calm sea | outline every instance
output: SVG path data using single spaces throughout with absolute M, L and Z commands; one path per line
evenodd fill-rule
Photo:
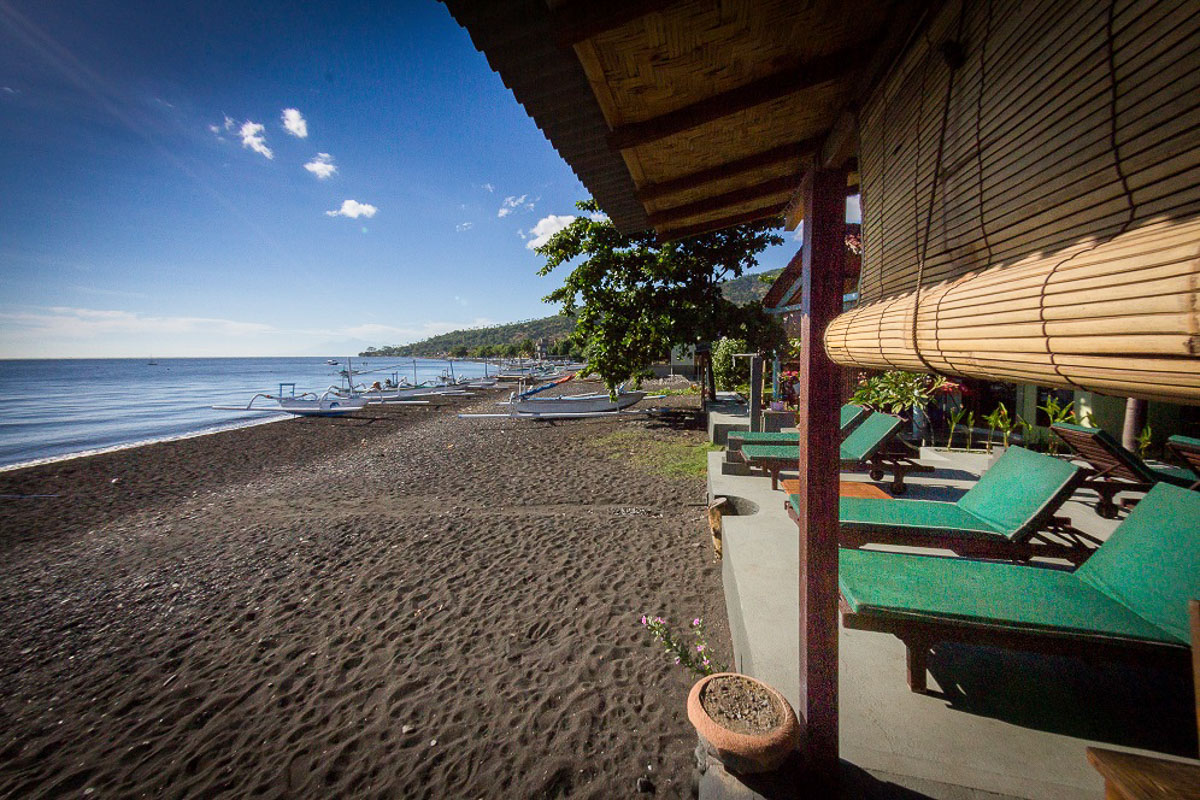
M 326 358 L 263 358 L 159 359 L 153 364 L 137 359 L 0 360 L 0 468 L 14 465 L 279 420 L 287 415 L 213 410 L 212 405 L 244 405 L 256 392 L 277 393 L 281 382 L 295 382 L 297 394 L 307 391 L 319 393 L 340 381 L 338 371 L 346 368 L 342 357 L 338 366 L 326 365 Z M 435 378 L 450 368 L 449 362 L 423 359 L 377 359 L 353 359 L 357 382 L 383 381 L 395 373 L 419 381 Z M 483 376 L 483 364 L 454 361 L 455 376 Z

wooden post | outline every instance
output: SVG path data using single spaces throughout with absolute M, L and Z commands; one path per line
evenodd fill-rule
M 839 445 L 839 406 L 840 368 L 827 357 L 822 339 L 829 322 L 842 311 L 845 234 L 845 170 L 815 169 L 807 174 L 800 191 L 805 211 L 802 260 L 801 383 L 799 390 L 799 493 L 803 505 L 799 518 L 799 677 L 801 707 L 797 710 L 805 726 L 806 763 L 813 779 L 836 791 L 838 771 L 838 552 L 840 452 Z
M 763 384 L 763 358 L 761 354 L 749 355 L 750 367 L 750 405 L 749 412 L 750 418 L 750 432 L 758 432 L 762 430 L 762 406 Z

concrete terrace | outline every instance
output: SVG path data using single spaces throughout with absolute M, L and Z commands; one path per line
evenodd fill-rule
M 1012 797 L 1081 799 L 1103 796 L 1103 780 L 1087 763 L 1084 750 L 1089 744 L 1157 753 L 1195 754 L 1191 686 L 1185 675 L 980 647 L 940 646 L 930 658 L 931 694 L 912 694 L 905 681 L 905 646 L 891 634 L 839 629 L 840 741 L 844 778 L 866 796 L 956 798 Z M 787 516 L 783 491 L 772 491 L 767 476 L 724 473 L 724 451 L 709 455 L 709 496 L 730 498 L 723 522 L 723 580 L 734 650 L 734 668 L 771 683 L 798 705 L 798 528 Z M 954 500 L 977 479 L 982 460 L 968 456 L 952 461 L 926 449 L 921 462 L 937 467 L 934 473 L 909 477 L 906 498 Z M 1061 512 L 1086 532 L 1105 539 L 1117 523 L 1098 517 L 1084 498 L 1070 500 Z M 845 472 L 842 480 L 867 480 L 865 473 Z

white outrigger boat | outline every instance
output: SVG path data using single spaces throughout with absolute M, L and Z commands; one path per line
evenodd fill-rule
M 338 416 L 363 409 L 368 404 L 364 397 L 341 397 L 327 391 L 319 396 L 309 392 L 296 396 L 294 383 L 281 383 L 278 396 L 259 392 L 244 406 L 212 406 L 217 410 L 271 413 L 282 412 L 298 416 Z M 256 406 L 255 403 L 261 399 L 277 402 L 276 406 Z M 285 394 L 285 387 L 290 387 L 290 393 Z
M 506 404 L 512 412 L 522 414 L 597 414 L 623 411 L 641 401 L 648 394 L 643 391 L 626 392 L 621 390 L 616 399 L 612 399 L 607 392 L 551 397 L 519 397 L 514 395 Z
M 537 397 L 536 394 L 573 379 L 576 375 L 568 374 L 560 379 L 535 387 L 519 394 L 514 392 L 508 399 L 498 404 L 508 408 L 507 413 L 486 414 L 470 413 L 458 414 L 462 418 L 474 417 L 489 418 L 516 417 L 550 419 L 584 418 L 589 417 L 610 417 L 631 414 L 650 413 L 646 411 L 631 412 L 626 410 L 646 397 L 647 393 L 643 391 L 627 391 L 620 387 L 615 400 L 607 392 L 547 397 Z

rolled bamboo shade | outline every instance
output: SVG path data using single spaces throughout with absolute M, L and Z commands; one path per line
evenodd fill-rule
M 861 307 L 836 320 L 825 338 L 831 357 L 848 366 L 907 369 L 1087 389 L 1109 394 L 1184 402 L 1200 401 L 1200 329 L 1197 319 L 1200 235 L 1200 35 L 1200 7 L 1192 0 L 1117 0 L 1099 3 L 1082 0 L 994 0 L 976 3 L 949 3 L 863 107 L 859 126 L 863 218 L 863 268 L 859 286 Z M 962 66 L 946 55 L 948 41 L 961 43 Z
M 861 368 L 924 371 L 1078 389 L 1171 402 L 1200 402 L 1200 219 L 1182 223 L 1163 222 L 1139 228 L 1099 244 L 1086 244 L 1048 256 L 1038 254 L 1012 266 L 961 277 L 853 310 L 837 318 L 826 331 L 825 346 L 835 362 Z

